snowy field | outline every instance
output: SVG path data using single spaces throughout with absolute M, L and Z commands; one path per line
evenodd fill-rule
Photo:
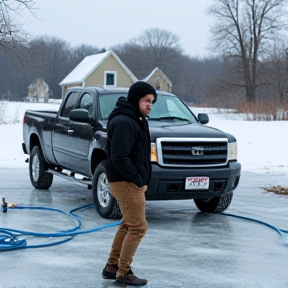
M 285 181 L 284 185 L 288 186 L 288 139 L 287 135 L 288 129 L 288 121 L 244 121 L 241 115 L 230 113 L 224 113 L 218 109 L 198 108 L 190 108 L 196 115 L 199 113 L 208 113 L 210 120 L 208 125 L 232 134 L 236 137 L 238 145 L 238 159 L 242 166 L 242 172 L 269 173 L 283 173 L 287 175 L 283 181 Z M 1 137 L 0 146 L 0 168 L 28 167 L 24 160 L 28 157 L 23 153 L 21 144 L 23 140 L 22 133 L 22 121 L 24 113 L 26 109 L 37 110 L 58 110 L 59 105 L 59 101 L 50 102 L 46 103 L 16 102 L 0 102 L 0 133 Z

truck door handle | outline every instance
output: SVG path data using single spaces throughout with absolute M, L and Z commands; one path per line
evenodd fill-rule
M 68 133 L 70 135 L 74 133 L 74 130 L 70 130 L 69 128 Z

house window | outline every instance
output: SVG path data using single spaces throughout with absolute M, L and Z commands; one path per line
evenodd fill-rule
M 113 71 L 114 72 L 109 71 L 105 71 L 105 85 L 110 86 L 117 86 L 117 73 Z

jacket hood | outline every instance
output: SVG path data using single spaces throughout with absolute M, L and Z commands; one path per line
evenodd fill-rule
M 108 118 L 108 123 L 114 118 L 118 115 L 126 115 L 138 121 L 140 120 L 142 122 L 145 117 L 140 113 L 140 111 L 135 108 L 132 104 L 128 102 L 124 96 L 123 96 L 119 98 L 116 103 L 116 106 L 110 114 Z

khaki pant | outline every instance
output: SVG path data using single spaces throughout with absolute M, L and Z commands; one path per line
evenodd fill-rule
M 147 223 L 145 213 L 145 191 L 147 190 L 147 186 L 139 188 L 134 183 L 123 181 L 118 182 L 111 182 L 109 183 L 111 194 L 117 199 L 123 217 L 122 222 L 118 228 L 114 238 L 110 254 L 107 263 L 110 265 L 118 264 L 118 270 L 117 275 L 123 276 L 127 273 L 132 262 L 138 246 L 145 234 L 147 229 Z

